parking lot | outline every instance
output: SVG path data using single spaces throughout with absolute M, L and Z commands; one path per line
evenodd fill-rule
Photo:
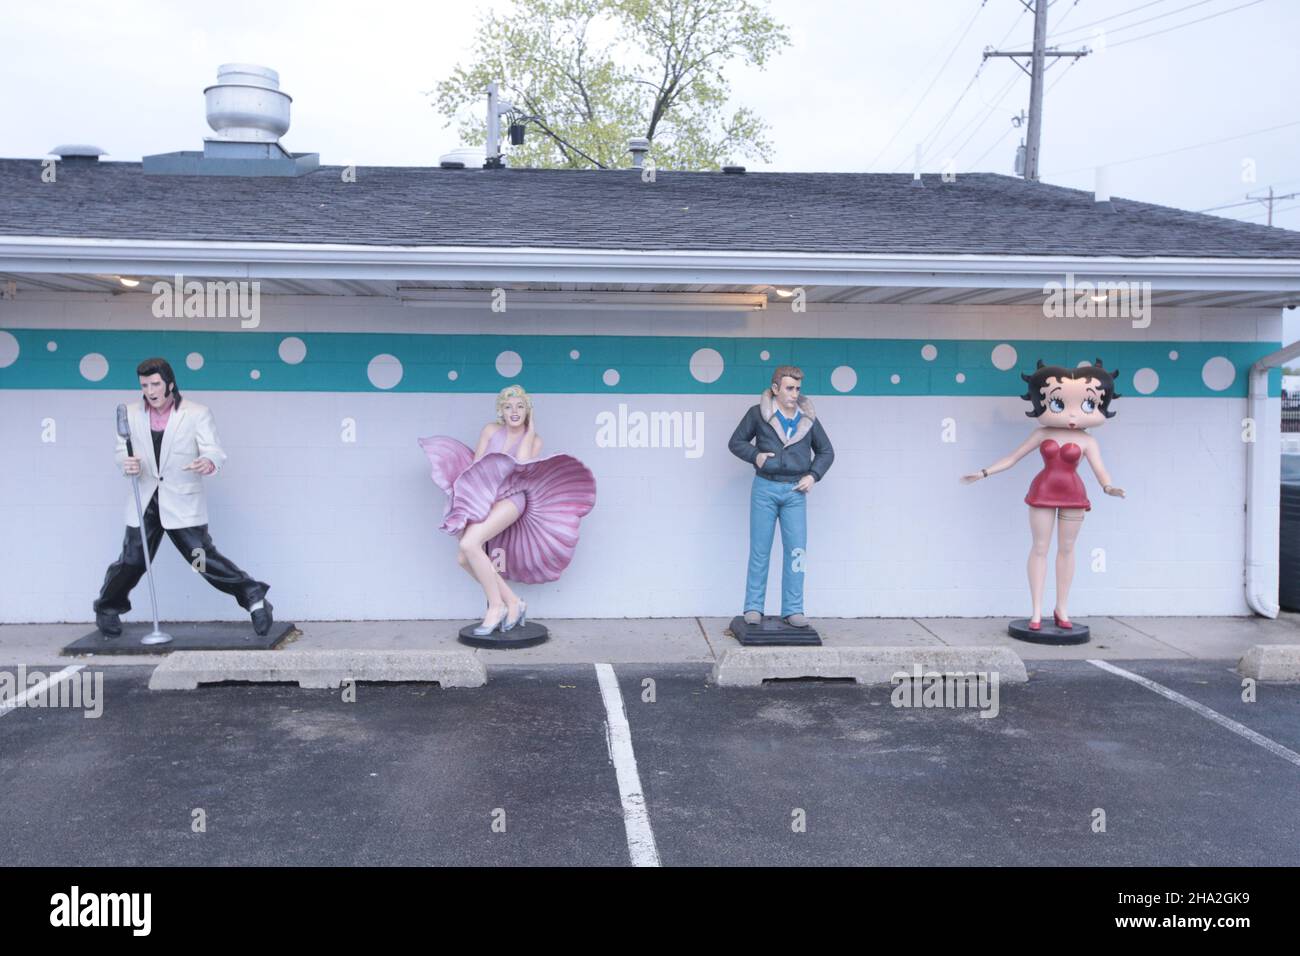
M 279 685 L 223 685 L 178 692 L 149 691 L 147 666 L 85 667 L 103 673 L 103 716 L 87 720 L 79 709 L 14 707 L 0 716 L 0 770 L 8 792 L 0 810 L 0 853 L 10 865 L 332 864 L 684 866 L 699 865 L 1299 865 L 1300 855 L 1300 685 L 1259 684 L 1250 704 L 1229 661 L 1122 661 L 1116 671 L 1087 661 L 1032 661 L 1028 684 L 1001 686 L 998 716 L 986 719 L 973 709 L 894 707 L 889 687 L 816 682 L 777 683 L 750 690 L 714 687 L 704 664 L 494 666 L 483 688 L 454 690 L 419 684 L 361 684 L 352 703 L 340 692 Z

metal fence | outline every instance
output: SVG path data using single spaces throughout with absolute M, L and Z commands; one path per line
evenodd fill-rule
M 1300 433 L 1300 395 L 1282 398 L 1281 429 L 1283 433 Z

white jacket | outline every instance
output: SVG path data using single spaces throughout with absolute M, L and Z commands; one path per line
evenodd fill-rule
M 219 472 L 227 457 L 220 445 L 211 413 L 207 407 L 182 396 L 181 406 L 173 408 L 163 434 L 160 454 L 161 472 L 155 460 L 148 409 L 143 400 L 127 406 L 133 454 L 140 459 L 141 470 L 139 476 L 141 507 L 147 509 L 154 492 L 158 488 L 160 518 L 164 530 L 208 524 L 205 489 L 199 472 L 183 470 L 185 466 L 199 457 L 210 459 Z M 126 525 L 130 527 L 139 527 L 134 494 L 129 492 L 125 508 Z M 115 456 L 120 471 L 128 454 L 126 440 L 119 435 Z

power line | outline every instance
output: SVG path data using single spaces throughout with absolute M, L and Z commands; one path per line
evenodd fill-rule
M 1000 104 L 1020 77 L 1014 73 L 1001 90 L 996 100 L 988 108 L 979 124 L 971 134 L 952 155 L 954 160 L 960 155 L 990 120 Z M 1016 128 L 1008 124 L 1007 131 Z
M 1107 44 L 1110 49 L 1130 43 L 1157 36 L 1230 13 L 1258 4 L 1264 0 L 1251 0 L 1238 6 L 1164 29 L 1136 37 L 1123 40 L 1119 43 Z
M 975 22 L 987 4 L 988 0 L 981 0 L 980 5 L 944 61 L 901 125 L 896 130 L 877 156 L 872 160 L 870 167 L 875 166 L 915 115 L 924 101 L 955 55 L 962 42 L 973 27 Z
M 1212 0 L 1199 0 L 1186 6 L 1142 20 L 1112 28 L 1110 32 L 1118 32 L 1176 14 L 1180 12 L 1212 2 Z M 1065 32 L 1065 34 L 1076 34 L 1100 23 L 1126 16 L 1165 0 L 1155 0 L 1155 2 L 1145 4 L 1127 11 L 1084 24 Z M 1077 42 L 1079 38 L 1075 38 L 1072 42 Z M 1054 34 L 1053 39 L 1059 39 Z
M 953 105 L 932 131 L 926 134 L 921 140 L 919 145 L 935 139 L 942 130 L 972 87 L 977 82 L 986 63 L 987 59 L 981 59 L 981 62 Z M 1022 5 L 1022 9 L 997 45 L 1003 45 L 1019 25 L 1021 17 L 1031 8 L 1027 5 Z M 908 161 L 905 155 L 901 161 L 893 167 L 893 171 L 897 172 Z M 932 146 L 928 148 L 923 147 L 922 163 L 926 155 L 932 151 Z M 954 142 L 960 135 L 960 131 L 949 143 Z M 969 128 L 969 123 L 962 130 Z
M 977 132 L 992 116 L 997 110 L 999 105 L 1019 76 L 1013 74 L 1005 85 L 998 93 L 998 99 L 993 104 L 982 98 L 985 109 L 983 113 L 977 112 L 950 138 L 938 152 L 940 156 L 948 155 L 955 159 L 960 150 L 951 153 L 951 147 L 959 140 L 978 122 Z M 964 148 L 969 139 L 962 142 Z
M 1217 144 L 1234 141 L 1252 136 L 1300 125 L 1300 120 L 1290 122 L 1218 139 L 1184 146 L 1173 149 L 1131 158 L 1086 166 L 1079 167 L 1052 173 L 1057 176 L 1066 175 L 1070 173 L 1092 169 L 1097 165 L 1104 165 L 1108 166 L 1121 165 L 1153 158 L 1157 158 Z

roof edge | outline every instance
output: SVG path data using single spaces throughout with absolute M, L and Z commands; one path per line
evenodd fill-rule
M 328 244 L 0 236 L 0 271 L 78 274 L 184 274 L 241 278 L 336 278 L 341 279 L 572 282 L 671 282 L 705 284 L 917 285 L 919 277 L 932 286 L 1030 288 L 1070 274 L 1092 281 L 1150 281 L 1161 289 L 1300 291 L 1300 258 L 1114 257 L 1027 255 L 823 253 L 677 250 L 659 251 L 512 247 L 388 246 Z

